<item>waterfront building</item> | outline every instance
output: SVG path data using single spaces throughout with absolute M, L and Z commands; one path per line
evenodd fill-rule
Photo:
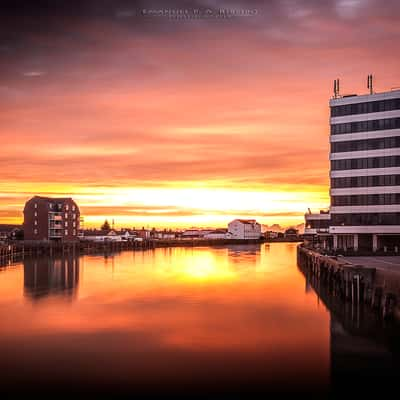
M 261 231 L 261 226 L 256 220 L 252 219 L 235 219 L 228 224 L 228 231 L 230 234 L 232 239 L 258 239 L 262 236 Z
M 25 240 L 31 240 L 74 241 L 78 239 L 78 233 L 80 225 L 80 213 L 79 208 L 72 198 L 53 198 L 47 197 L 35 196 L 27 201 L 24 208 L 24 220 L 23 227 Z
M 232 237 L 232 236 L 228 231 L 227 229 L 216 229 L 214 230 L 209 232 L 204 235 L 204 239 L 231 239 Z
M 121 234 L 119 234 L 114 230 L 98 230 L 95 229 L 91 230 L 84 230 L 82 240 L 88 241 L 99 242 L 119 242 L 123 240 Z
M 397 251 L 400 240 L 400 90 L 393 90 L 381 93 L 372 93 L 372 75 L 368 81 L 371 94 L 339 96 L 336 90 L 334 98 L 330 100 L 330 196 L 331 200 L 329 233 L 333 236 L 333 249 L 373 251 Z
M 287 229 L 286 229 L 284 233 L 284 238 L 290 240 L 295 240 L 299 239 L 299 230 L 292 227 Z
M 315 246 L 319 246 L 325 249 L 331 246 L 331 237 L 329 233 L 330 218 L 330 214 L 328 210 L 322 210 L 318 213 L 312 213 L 310 209 L 309 212 L 305 214 L 304 240 L 311 243 Z

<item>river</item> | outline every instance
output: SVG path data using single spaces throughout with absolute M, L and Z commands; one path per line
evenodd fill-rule
M 369 338 L 360 338 L 345 326 L 344 319 L 328 310 L 296 265 L 296 243 L 275 243 L 225 247 L 165 248 L 143 251 L 127 251 L 118 254 L 31 258 L 0 268 L 0 379 L 3 390 L 12 392 L 53 390 L 80 393 L 84 391 L 179 394 L 255 394 L 279 391 L 325 394 L 331 390 L 337 376 L 352 374 L 353 360 L 364 354 L 363 362 L 378 362 L 389 370 L 393 365 L 393 352 L 384 340 L 379 343 Z M 359 319 L 349 326 L 361 326 Z

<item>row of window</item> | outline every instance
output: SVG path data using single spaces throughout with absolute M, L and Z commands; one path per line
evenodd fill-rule
M 387 99 L 389 100 L 384 100 L 367 102 L 352 104 L 331 107 L 331 117 L 335 117 L 349 115 L 369 113 L 387 111 L 395 110 L 400 109 L 400 99 Z
M 331 153 L 372 150 L 400 147 L 400 137 L 398 136 L 396 137 L 391 137 L 368 139 L 359 140 L 340 142 L 335 142 L 331 143 Z
M 374 157 L 353 159 L 335 160 L 331 160 L 331 171 L 338 170 L 366 169 L 369 168 L 379 168 L 400 167 L 400 156 L 384 156 L 382 157 Z
M 330 221 L 328 220 L 308 220 L 307 223 L 306 228 L 317 229 L 328 229 L 330 224 Z
M 62 204 L 60 203 L 56 204 L 52 203 L 49 203 L 49 209 L 57 209 L 61 211 L 62 209 Z M 66 211 L 70 210 L 69 209 L 69 205 L 67 203 L 65 207 Z M 34 208 L 36 209 L 38 208 L 38 204 L 36 203 L 34 203 Z M 76 209 L 75 205 L 72 205 L 72 211 L 75 211 Z
M 49 209 L 53 210 L 56 209 L 60 211 L 62 210 L 62 204 L 60 203 L 57 204 L 53 203 L 49 203 Z M 67 211 L 69 211 L 69 204 L 66 204 L 65 209 Z M 76 209 L 75 205 L 72 205 L 72 211 L 75 211 Z
M 51 228 L 53 229 L 57 227 L 58 226 L 56 226 L 53 224 L 51 224 L 50 227 Z M 73 221 L 72 225 L 75 229 L 76 225 L 76 223 L 77 222 Z M 34 220 L 34 225 L 36 226 L 38 225 L 38 221 L 36 220 Z M 67 227 L 68 227 L 68 221 L 65 221 L 64 226 Z
M 351 226 L 374 225 L 400 225 L 400 213 L 354 213 L 350 214 L 331 214 L 331 226 Z
M 383 194 L 375 194 L 355 195 L 333 196 L 331 198 L 331 202 L 332 206 L 356 206 L 379 205 L 387 205 L 400 204 L 400 193 L 387 193 Z
M 345 134 L 352 133 L 381 130 L 394 129 L 400 128 L 400 118 L 389 118 L 387 119 L 383 119 L 373 120 L 354 122 L 335 124 L 331 124 L 331 135 Z
M 359 176 L 351 177 L 331 178 L 331 188 L 349 188 L 366 187 L 387 186 L 391 186 L 400 185 L 400 175 L 380 175 L 376 176 Z

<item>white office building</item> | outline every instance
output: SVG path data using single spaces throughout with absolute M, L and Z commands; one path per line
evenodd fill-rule
M 330 194 L 331 200 L 329 233 L 333 236 L 333 248 L 347 250 L 398 251 L 400 244 L 400 90 L 393 90 L 388 92 L 364 95 L 335 96 L 330 102 L 331 117 L 330 122 L 330 182 Z

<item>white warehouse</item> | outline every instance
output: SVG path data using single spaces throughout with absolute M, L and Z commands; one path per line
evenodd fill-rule
M 249 239 L 260 239 L 261 235 L 261 226 L 256 220 L 252 219 L 246 220 L 248 219 L 235 219 L 228 224 L 228 231 L 232 239 L 242 239 L 240 240 Z

